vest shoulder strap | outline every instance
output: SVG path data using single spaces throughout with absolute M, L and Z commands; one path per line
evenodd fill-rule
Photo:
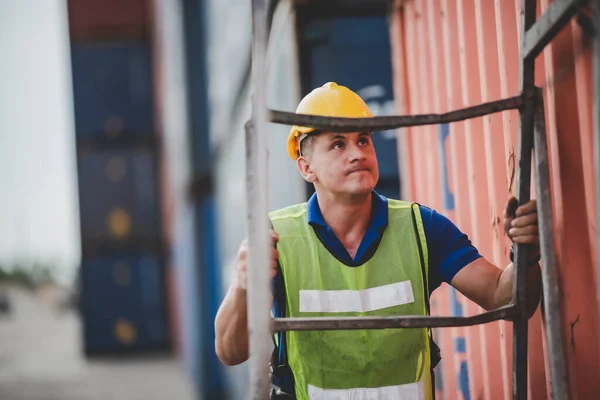
M 306 214 L 307 208 L 306 203 L 302 203 L 290 206 L 281 209 L 275 210 L 269 213 L 269 216 L 272 221 L 290 218 L 296 218 Z

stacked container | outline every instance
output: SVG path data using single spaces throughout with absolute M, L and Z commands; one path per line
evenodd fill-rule
M 169 341 L 165 293 L 165 263 L 159 195 L 158 139 L 155 129 L 151 44 L 149 32 L 149 10 L 145 0 L 128 1 L 70 0 L 68 3 L 75 116 L 82 253 L 82 262 L 80 270 L 81 309 L 83 320 L 84 349 L 85 353 L 116 352 L 166 347 Z

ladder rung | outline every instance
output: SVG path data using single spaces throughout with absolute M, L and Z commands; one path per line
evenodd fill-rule
M 469 326 L 487 323 L 502 319 L 507 320 L 511 320 L 516 314 L 516 305 L 510 304 L 478 315 L 467 317 L 449 317 L 427 316 L 412 315 L 380 317 L 318 317 L 296 318 L 274 318 L 271 323 L 273 332 L 286 331 L 329 330 L 379 329 L 392 328 L 424 328 Z
M 382 116 L 370 118 L 350 118 L 330 117 L 300 114 L 275 110 L 271 110 L 271 122 L 282 124 L 306 126 L 318 129 L 325 129 L 332 132 L 348 132 L 395 129 L 402 127 L 443 124 L 474 118 L 503 111 L 520 108 L 523 103 L 523 99 L 521 95 L 461 109 L 442 114 L 432 114 L 397 116 Z
M 581 6 L 588 1 L 576 0 L 556 0 L 551 2 L 547 9 L 538 19 L 531 28 L 527 30 L 524 41 L 523 56 L 526 59 L 535 58 L 545 47 L 562 29 L 576 13 Z

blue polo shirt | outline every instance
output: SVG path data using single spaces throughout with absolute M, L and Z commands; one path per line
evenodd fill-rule
M 448 218 L 427 207 L 419 205 L 422 221 L 427 243 L 429 264 L 429 292 L 431 293 L 444 282 L 449 283 L 459 270 L 481 256 L 465 234 L 460 231 Z M 372 215 L 371 222 L 354 258 L 353 259 L 325 221 L 320 210 L 316 193 L 312 195 L 307 204 L 307 220 L 328 249 L 343 263 L 350 266 L 360 266 L 373 254 L 373 246 L 377 246 L 388 224 L 388 208 L 387 199 L 374 192 L 372 198 Z

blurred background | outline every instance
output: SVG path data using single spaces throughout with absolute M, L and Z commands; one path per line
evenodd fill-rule
M 249 0 L 0 0 L 0 400 L 159 399 L 246 399 L 248 383 L 247 366 L 223 367 L 214 354 L 214 315 L 233 276 L 237 249 L 246 234 L 246 202 L 244 126 L 251 113 L 251 12 Z M 442 112 L 518 94 L 518 30 L 520 1 L 482 2 L 471 0 L 426 1 L 348 0 L 273 0 L 267 99 L 270 107 L 291 112 L 305 93 L 331 80 L 357 91 L 377 115 Z M 595 297 L 595 198 L 593 180 L 591 62 L 585 15 L 568 25 L 537 63 L 538 85 L 545 87 L 550 144 L 559 267 L 571 271 L 561 276 L 561 290 L 565 297 L 563 320 L 571 377 L 579 376 L 571 390 L 583 397 L 600 389 L 590 373 L 599 369 L 598 316 Z M 379 194 L 418 201 L 446 214 L 480 246 L 480 252 L 500 265 L 508 264 L 508 244 L 503 238 L 499 220 L 505 198 L 513 191 L 518 114 L 512 111 L 464 123 L 374 133 L 380 168 Z M 455 328 L 435 333 L 444 355 L 436 380 L 439 399 L 508 398 L 511 384 L 511 325 L 500 321 L 485 327 Z M 271 125 L 269 139 L 269 209 L 273 209 L 308 200 L 313 189 L 302 181 L 286 152 L 287 126 Z M 537 399 L 548 396 L 547 357 L 540 311 L 530 323 L 530 395 Z M 444 284 L 432 298 L 432 312 L 438 315 L 471 315 L 481 311 Z M 538 10 L 548 8 L 548 1 L 539 1 Z

